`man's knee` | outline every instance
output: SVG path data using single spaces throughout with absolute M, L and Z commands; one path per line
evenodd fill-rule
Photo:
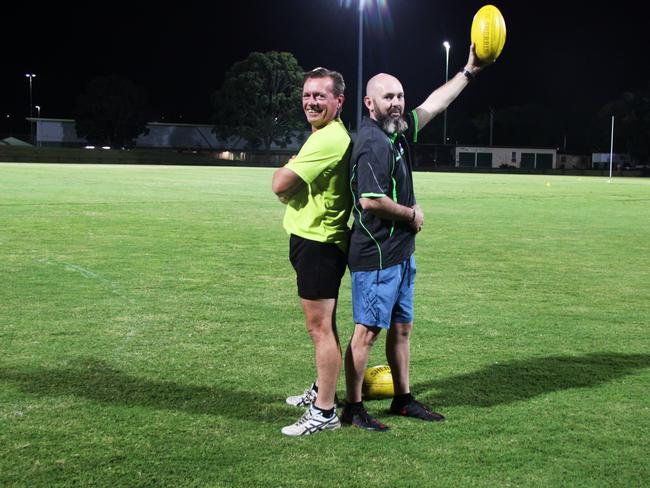
M 374 345 L 378 338 L 380 333 L 381 329 L 377 327 L 366 327 L 358 323 L 353 334 L 352 342 L 354 347 L 361 347 L 370 348 Z
M 333 335 L 333 327 L 331 317 L 308 317 L 306 323 L 308 332 L 313 339 L 317 340 L 325 336 Z
M 302 304 L 306 320 L 306 326 L 309 333 L 314 338 L 332 334 L 333 332 L 333 314 L 336 307 L 336 300 L 332 299 L 314 300 L 316 301 L 303 299 Z
M 397 339 L 408 339 L 410 336 L 413 327 L 413 323 L 393 323 L 389 332 Z

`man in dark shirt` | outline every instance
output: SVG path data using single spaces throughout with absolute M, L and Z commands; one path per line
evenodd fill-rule
M 416 234 L 421 231 L 424 221 L 423 210 L 417 205 L 414 193 L 408 142 L 416 142 L 418 131 L 436 115 L 444 111 L 483 67 L 477 58 L 472 44 L 466 66 L 444 85 L 433 91 L 423 103 L 405 116 L 403 88 L 398 79 L 388 74 L 378 74 L 369 80 L 364 102 L 369 111 L 369 118 L 365 118 L 355 141 L 350 163 L 354 224 L 351 235 L 348 262 L 352 277 L 352 297 L 355 328 L 346 352 L 345 363 L 347 398 L 341 422 L 369 430 L 384 431 L 388 428 L 367 413 L 362 402 L 362 382 L 371 348 L 382 329 L 387 329 L 386 354 L 392 372 L 395 394 L 389 411 L 393 414 L 433 421 L 445 420 L 442 415 L 432 411 L 413 398 L 410 392 L 409 376 L 410 354 L 410 335 L 413 325 L 413 292 L 416 269 L 414 255 Z

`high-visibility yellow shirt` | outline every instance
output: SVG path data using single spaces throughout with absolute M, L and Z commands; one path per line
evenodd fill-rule
M 350 136 L 339 118 L 333 120 L 327 125 L 313 132 L 305 142 L 296 157 L 284 166 L 298 175 L 305 183 L 298 192 L 289 199 L 283 222 L 283 226 L 287 232 L 313 241 L 337 244 L 343 251 L 347 253 L 348 235 L 348 222 L 351 206 L 351 196 L 348 185 L 349 177 L 349 159 L 352 145 Z

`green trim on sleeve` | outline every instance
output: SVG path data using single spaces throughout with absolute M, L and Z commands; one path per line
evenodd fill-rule
M 386 196 L 385 194 L 381 193 L 365 193 L 361 194 L 361 197 L 366 198 L 380 198 Z
M 415 108 L 412 112 L 413 117 L 415 126 L 414 128 L 413 137 L 413 142 L 417 144 L 417 140 L 419 129 L 419 121 L 416 110 Z

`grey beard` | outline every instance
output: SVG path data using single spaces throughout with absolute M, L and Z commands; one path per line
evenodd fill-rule
M 408 128 L 408 124 L 406 120 L 401 115 L 398 119 L 394 119 L 391 117 L 381 115 L 379 122 L 382 128 L 386 133 L 391 134 L 395 133 L 400 134 L 404 133 Z

